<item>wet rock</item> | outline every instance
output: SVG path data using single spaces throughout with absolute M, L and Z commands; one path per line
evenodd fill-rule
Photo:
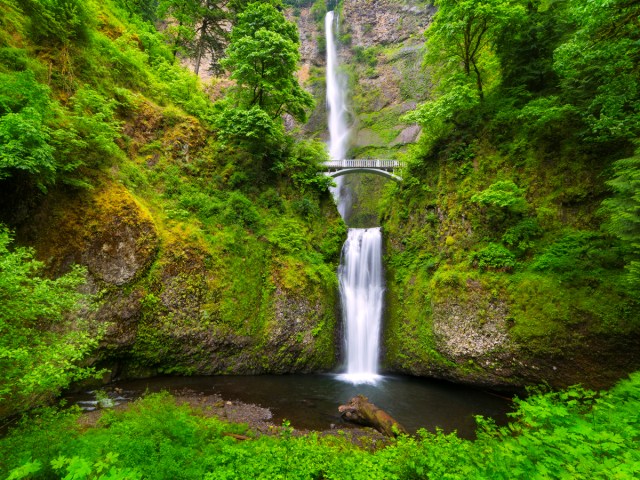
M 412 125 L 403 129 L 392 143 L 392 145 L 402 145 L 416 142 L 420 134 L 422 129 L 419 125 Z

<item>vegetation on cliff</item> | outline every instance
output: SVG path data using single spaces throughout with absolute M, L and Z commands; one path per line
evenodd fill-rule
M 295 140 L 284 127 L 285 112 L 303 120 L 313 100 L 296 83 L 297 31 L 273 3 L 238 2 L 223 15 L 203 16 L 202 9 L 186 9 L 192 2 L 163 2 L 157 11 L 154 2 L 49 0 L 5 1 L 0 8 L 0 221 L 14 232 L 16 249 L 2 247 L 3 265 L 17 265 L 13 254 L 24 260 L 24 270 L 60 280 L 43 281 L 51 297 L 59 296 L 58 310 L 43 301 L 39 311 L 13 300 L 2 328 L 31 335 L 7 340 L 11 352 L 33 339 L 33 363 L 41 362 L 36 345 L 60 351 L 60 380 L 44 380 L 52 395 L 78 375 L 72 368 L 96 343 L 90 362 L 120 375 L 163 373 L 245 373 L 329 370 L 335 362 L 335 271 L 345 230 L 326 190 L 331 181 L 317 174 L 325 155 L 322 143 Z M 238 74 L 235 90 L 219 79 L 204 83 L 180 64 L 182 59 L 216 48 L 212 43 L 193 49 L 206 32 L 185 37 L 189 21 L 200 26 L 215 20 L 221 29 L 235 23 L 226 67 Z M 6 371 L 1 390 L 15 397 L 5 414 L 34 405 L 18 392 L 20 373 Z M 86 290 L 96 308 L 72 309 L 73 289 L 80 281 L 73 264 L 86 266 Z M 264 50 L 248 24 L 257 16 L 264 22 L 257 35 L 280 40 L 278 51 Z M 254 83 L 243 54 L 264 62 L 263 76 Z M 29 298 L 29 283 L 39 279 L 26 276 L 14 298 Z M 246 99 L 255 88 L 260 99 L 254 103 Z M 228 113 L 243 116 L 244 122 L 229 121 Z M 48 392 L 34 392 L 33 399 L 48 399 Z M 271 142 L 260 128 L 265 126 L 275 135 Z M 276 52 L 290 59 L 283 68 Z M 151 21 L 169 25 L 159 31 Z M 3 266 L 2 275 L 17 275 Z M 35 247 L 31 254 L 20 245 Z M 82 337 L 92 331 L 92 341 Z
M 436 85 L 428 100 L 407 116 L 424 127 L 420 141 L 407 157 L 409 164 L 401 186 L 392 185 L 383 202 L 383 223 L 388 239 L 390 310 L 387 340 L 389 367 L 494 384 L 549 382 L 567 386 L 578 381 L 603 387 L 615 380 L 620 371 L 636 370 L 640 363 L 636 354 L 640 336 L 637 271 L 637 156 L 639 88 L 637 2 L 615 1 L 567 2 L 481 0 L 457 1 L 439 0 L 433 25 L 427 31 L 425 69 Z
M 89 364 L 123 375 L 318 371 L 335 365 L 335 270 L 345 229 L 327 194 L 328 181 L 317 173 L 325 151 L 320 142 L 295 140 L 282 116 L 304 121 L 312 101 L 294 78 L 299 46 L 294 26 L 283 17 L 279 2 L 230 1 L 227 9 L 213 2 L 155 0 L 5 0 L 0 6 L 0 223 L 0 418 L 47 402 L 72 382 L 98 373 Z M 386 143 L 396 143 L 396 120 L 414 98 L 431 97 L 401 121 L 423 126 L 420 142 L 409 154 L 403 184 L 390 186 L 381 207 L 388 244 L 390 311 L 386 337 L 386 365 L 396 370 L 501 386 L 546 382 L 556 386 L 581 381 L 604 387 L 638 366 L 640 255 L 637 140 L 640 128 L 638 2 L 630 0 L 555 1 L 535 0 L 437 0 L 438 14 L 428 32 L 424 76 L 413 66 L 400 83 L 403 107 L 389 106 L 373 88 L 359 90 L 357 101 L 377 112 L 362 115 L 365 133 L 361 153 L 387 152 Z M 243 426 L 226 424 L 162 395 L 142 399 L 125 412 L 105 412 L 96 427 L 81 426 L 76 411 L 34 410 L 0 442 L 0 472 L 12 479 L 27 478 L 636 478 L 640 473 L 638 417 L 640 379 L 636 373 L 607 392 L 595 393 L 578 387 L 519 400 L 512 424 L 499 428 L 484 419 L 474 442 L 436 432 L 402 437 L 380 450 L 358 448 L 338 436 L 296 435 L 286 423 L 277 436 L 255 436 Z M 354 59 L 369 86 L 379 62 L 407 67 L 418 50 L 389 45 L 354 46 Z M 205 84 L 180 65 L 180 58 L 200 64 L 205 61 L 230 69 L 234 86 L 219 78 Z M 344 44 L 373 30 L 366 22 L 343 34 Z M 231 41 L 226 61 L 219 58 L 227 38 Z M 399 20 L 385 35 L 402 30 Z

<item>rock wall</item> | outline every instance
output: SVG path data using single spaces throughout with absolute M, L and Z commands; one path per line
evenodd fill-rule
M 87 268 L 86 292 L 94 297 L 96 308 L 84 312 L 107 329 L 91 362 L 110 371 L 108 378 L 138 377 L 162 373 L 191 374 L 245 374 L 326 371 L 337 363 L 336 331 L 337 285 L 333 278 L 345 229 L 328 194 L 303 196 L 285 180 L 267 189 L 255 189 L 240 198 L 237 190 L 222 192 L 210 185 L 212 181 L 222 182 L 236 166 L 206 147 L 205 130 L 192 118 L 142 101 L 124 127 L 130 158 L 111 170 L 92 174 L 93 189 L 51 188 L 47 195 L 21 208 L 19 215 L 0 209 L 0 218 L 15 229 L 19 243 L 34 246 L 38 258 L 46 263 L 50 276 L 64 273 L 74 263 Z M 305 231 L 302 257 L 267 239 L 274 228 L 286 236 L 292 228 Z M 182 188 L 190 202 L 194 197 L 210 209 L 203 215 L 181 208 L 175 192 Z M 293 205 L 300 197 L 311 212 L 300 217 Z M 256 224 L 250 228 L 241 223 L 246 210 L 254 212 Z M 224 199 L 243 198 L 244 202 L 233 208 Z M 255 232 L 263 218 L 267 216 L 268 228 Z M 278 224 L 282 216 L 287 218 L 285 226 Z M 306 259 L 315 254 L 313 265 Z
M 553 275 L 514 276 L 506 272 L 480 272 L 473 264 L 473 253 L 498 233 L 470 202 L 470 196 L 500 178 L 513 178 L 526 189 L 533 214 L 550 239 L 560 234 L 562 227 L 594 229 L 597 204 L 583 201 L 588 195 L 573 200 L 565 198 L 570 189 L 557 194 L 551 185 L 564 184 L 569 169 L 577 191 L 598 192 L 603 186 L 597 170 L 539 163 L 533 152 L 526 165 L 514 166 L 513 159 L 487 148 L 466 145 L 464 139 L 453 139 L 453 145 L 441 147 L 447 153 L 463 152 L 453 161 L 444 157 L 409 173 L 411 185 L 401 185 L 381 204 L 386 244 L 386 261 L 388 272 L 388 306 L 384 337 L 384 365 L 387 370 L 509 389 L 542 382 L 559 387 L 580 383 L 594 387 L 607 387 L 627 372 L 640 368 L 640 358 L 625 352 L 640 351 L 640 335 L 636 324 L 637 304 L 596 281 L 584 288 L 557 281 Z M 351 154 L 355 157 L 393 158 L 419 139 L 420 127 L 403 123 L 402 115 L 427 98 L 432 83 L 422 65 L 424 34 L 436 9 L 429 4 L 415 1 L 370 0 L 345 0 L 339 4 L 340 61 L 350 84 L 352 137 Z M 326 131 L 323 76 L 322 23 L 314 9 L 302 9 L 297 20 L 301 32 L 304 79 L 319 101 L 306 132 L 320 137 Z M 384 186 L 376 185 L 360 203 L 367 204 L 366 213 L 354 213 L 353 221 L 370 224 L 375 221 L 373 197 L 380 197 Z M 589 290 L 622 313 L 618 318 L 608 319 L 606 311 L 589 304 Z M 363 187 L 357 185 L 355 198 L 362 197 Z
M 342 69 L 349 79 L 352 133 L 352 154 L 357 157 L 377 156 L 394 157 L 419 137 L 420 130 L 418 126 L 404 123 L 401 119 L 402 114 L 410 110 L 428 94 L 430 82 L 422 70 L 423 34 L 429 24 L 435 9 L 423 2 L 412 0 L 401 2 L 386 0 L 355 0 L 342 2 L 338 7 L 339 41 L 339 59 Z M 324 75 L 325 54 L 324 47 L 324 25 L 321 14 L 311 8 L 302 8 L 295 19 L 300 32 L 302 61 L 301 78 L 316 97 L 317 106 L 304 130 L 306 134 L 318 136 L 326 140 L 326 117 Z
M 627 374 L 640 368 L 640 305 L 618 282 L 624 273 L 620 265 L 609 257 L 600 259 L 598 252 L 609 249 L 606 238 L 599 240 L 590 239 L 598 234 L 585 233 L 599 225 L 595 207 L 600 199 L 596 196 L 585 196 L 581 202 L 571 202 L 569 215 L 563 190 L 554 189 L 554 179 L 562 179 L 566 173 L 563 166 L 531 160 L 525 165 L 514 165 L 511 157 L 502 155 L 486 145 L 476 145 L 475 158 L 470 158 L 466 166 L 451 160 L 445 152 L 440 158 L 423 159 L 423 164 L 409 172 L 410 181 L 400 186 L 387 206 L 383 227 L 386 232 L 388 312 L 384 337 L 386 369 L 505 389 L 544 383 L 558 388 L 580 383 L 591 388 L 607 388 Z M 487 212 L 470 199 L 475 193 L 499 179 L 514 178 L 526 192 L 527 212 L 492 223 Z M 521 244 L 523 249 L 515 259 L 516 268 L 479 268 L 476 256 L 489 242 L 500 242 L 506 233 L 515 231 L 523 225 L 536 225 L 536 233 Z M 582 166 L 575 178 L 582 178 L 577 187 L 596 191 L 603 175 L 591 166 Z M 589 242 L 600 241 L 601 246 L 585 247 L 587 244 L 572 244 L 570 249 L 565 242 L 591 235 Z M 562 262 L 565 267 L 549 267 L 550 262 Z M 585 248 L 593 249 L 585 262 Z

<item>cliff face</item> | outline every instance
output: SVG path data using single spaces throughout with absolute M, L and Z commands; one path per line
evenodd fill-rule
M 418 137 L 420 130 L 416 125 L 405 124 L 401 120 L 402 114 L 414 108 L 417 102 L 427 97 L 429 80 L 422 70 L 423 34 L 434 12 L 434 8 L 419 1 L 396 2 L 389 0 L 357 0 L 342 2 L 338 8 L 339 58 L 342 71 L 348 79 L 351 108 L 352 154 L 359 157 L 376 156 L 381 158 L 394 157 Z M 294 19 L 300 29 L 303 80 L 316 97 L 317 106 L 305 128 L 306 134 L 320 136 L 326 140 L 326 117 L 324 76 L 325 50 L 323 11 L 315 8 L 302 8 Z
M 385 187 L 356 180 L 356 204 L 366 188 L 369 213 L 375 197 L 383 197 L 380 208 L 386 241 L 387 299 L 384 363 L 387 370 L 505 388 L 545 382 L 557 387 L 579 383 L 598 388 L 607 386 L 634 369 L 640 368 L 640 334 L 638 302 L 618 286 L 622 272 L 619 257 L 597 253 L 617 248 L 598 236 L 597 210 L 604 193 L 605 166 L 580 163 L 565 156 L 533 151 L 505 153 L 486 143 L 453 136 L 438 158 L 424 159 L 407 171 L 403 185 Z M 430 86 L 428 75 L 422 70 L 423 34 L 434 12 L 433 7 L 417 2 L 352 0 L 339 5 L 340 60 L 349 79 L 352 102 L 352 154 L 357 157 L 394 158 L 419 137 L 419 126 L 403 124 L 400 116 L 428 97 Z M 323 70 L 324 53 L 312 43 L 323 41 L 319 12 L 302 9 L 298 18 L 309 85 L 317 96 L 318 106 L 306 133 L 318 135 L 325 129 Z M 482 207 L 470 199 L 492 185 L 510 178 L 524 192 L 525 211 L 511 216 Z M 493 261 L 502 255 L 507 255 L 509 266 L 483 266 L 487 258 Z M 371 214 L 358 217 L 354 226 L 371 226 Z M 505 254 L 496 244 L 506 244 L 510 250 Z M 593 277 L 588 271 L 589 267 L 601 273 Z
M 205 132 L 193 118 L 143 102 L 126 122 L 131 160 L 91 178 L 95 188 L 83 190 L 52 188 L 47 195 L 12 212 L 3 210 L 0 216 L 14 227 L 21 243 L 34 246 L 39 259 L 45 261 L 52 276 L 64 273 L 73 263 L 87 266 L 87 291 L 96 301 L 97 309 L 85 312 L 107 329 L 92 362 L 111 371 L 109 377 L 147 376 L 157 373 L 198 374 L 241 374 L 305 372 L 330 370 L 336 362 L 336 287 L 335 272 L 345 230 L 329 195 L 307 192 L 303 196 L 286 182 L 272 177 L 273 187 L 253 189 L 238 173 L 233 178 L 234 164 L 208 147 Z M 241 183 L 232 191 L 221 174 Z M 14 196 L 17 208 L 22 201 Z
M 383 225 L 387 240 L 388 290 L 388 313 L 385 337 L 385 364 L 391 370 L 499 387 L 547 383 L 557 388 L 579 383 L 594 388 L 606 388 L 626 374 L 640 368 L 640 333 L 638 301 L 621 282 L 624 274 L 616 242 L 598 232 L 597 210 L 602 190 L 603 165 L 573 166 L 571 180 L 567 177 L 568 164 L 539 163 L 534 157 L 521 164 L 487 146 L 476 143 L 462 166 L 445 151 L 440 158 L 406 172 L 407 183 L 399 186 L 387 207 Z M 512 178 L 521 187 L 526 205 L 520 212 L 507 214 L 478 205 L 473 196 L 505 178 Z M 571 181 L 575 189 L 570 199 L 568 189 L 556 187 L 558 181 Z

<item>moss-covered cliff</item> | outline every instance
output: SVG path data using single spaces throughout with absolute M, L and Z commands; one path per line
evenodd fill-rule
M 640 341 L 639 304 L 624 286 L 620 247 L 616 241 L 599 234 L 596 213 L 603 190 L 601 166 L 591 164 L 580 167 L 569 160 L 540 161 L 535 152 L 529 152 L 518 162 L 485 144 L 477 143 L 445 150 L 425 164 L 412 169 L 402 185 L 389 195 L 383 224 L 387 240 L 388 290 L 388 316 L 385 338 L 387 367 L 413 373 L 497 386 L 532 384 L 544 382 L 557 386 L 579 383 L 602 387 L 640 366 L 637 350 Z M 476 196 L 500 184 L 517 184 L 521 205 L 515 212 L 495 205 L 482 205 Z
M 602 231 L 601 202 L 610 194 L 605 183 L 611 175 L 611 163 L 633 151 L 628 139 L 614 141 L 616 134 L 595 142 L 584 133 L 588 126 L 569 114 L 581 105 L 558 107 L 551 103 L 565 97 L 579 103 L 590 95 L 588 87 L 569 83 L 564 93 L 560 86 L 560 67 L 553 71 L 553 49 L 577 31 L 564 6 L 548 7 L 531 4 L 518 27 L 506 22 L 502 31 L 490 30 L 481 50 L 484 91 L 479 106 L 474 82 L 466 101 L 455 98 L 455 50 L 444 60 L 437 60 L 438 51 L 455 48 L 443 44 L 431 45 L 431 57 L 425 58 L 424 36 L 436 10 L 428 2 L 340 1 L 341 62 L 350 79 L 354 156 L 384 158 L 401 154 L 412 141 L 417 144 L 405 157 L 409 162 L 402 185 L 375 186 L 356 181 L 355 201 L 371 211 L 378 197 L 387 246 L 388 293 L 384 363 L 388 370 L 496 386 L 517 386 L 546 382 L 558 386 L 580 383 L 602 388 L 640 365 L 639 307 L 635 293 L 627 286 L 624 264 L 629 252 L 622 243 Z M 432 112 L 413 114 L 428 131 L 417 143 L 420 126 L 401 116 L 423 100 L 453 97 Z M 321 37 L 323 5 L 318 2 L 300 13 L 300 25 L 313 26 L 308 17 L 315 15 L 315 29 L 309 40 Z M 308 48 L 309 64 L 322 68 L 321 51 Z M 373 225 L 370 214 L 352 218 L 357 226 Z M 321 82 L 316 81 L 317 93 L 323 95 Z M 435 117 L 431 124 L 420 118 Z M 534 65 L 539 74 L 532 79 Z
M 82 40 L 70 37 L 62 46 L 33 35 L 37 18 L 13 2 L 0 7 L 2 22 L 0 73 L 9 82 L 0 90 L 4 103 L 26 118 L 25 103 L 38 101 L 52 111 L 43 121 L 43 142 L 49 142 L 56 174 L 39 188 L 33 176 L 10 169 L 0 177 L 0 221 L 15 231 L 18 243 L 35 247 L 36 257 L 46 263 L 48 274 L 58 276 L 75 264 L 87 266 L 86 292 L 92 294 L 97 307 L 84 313 L 107 329 L 91 362 L 117 376 L 149 375 L 157 372 L 190 374 L 306 372 L 331 369 L 337 361 L 336 335 L 337 289 L 335 273 L 346 230 L 322 181 L 316 181 L 319 146 L 285 139 L 279 151 L 258 154 L 217 140 L 212 123 L 212 101 L 221 96 L 217 80 L 204 85 L 194 76 L 174 63 L 169 46 L 153 27 L 113 2 L 85 5 L 98 20 L 84 25 Z M 64 54 L 64 62 L 54 62 L 51 58 Z M 27 81 L 28 90 L 13 92 Z

